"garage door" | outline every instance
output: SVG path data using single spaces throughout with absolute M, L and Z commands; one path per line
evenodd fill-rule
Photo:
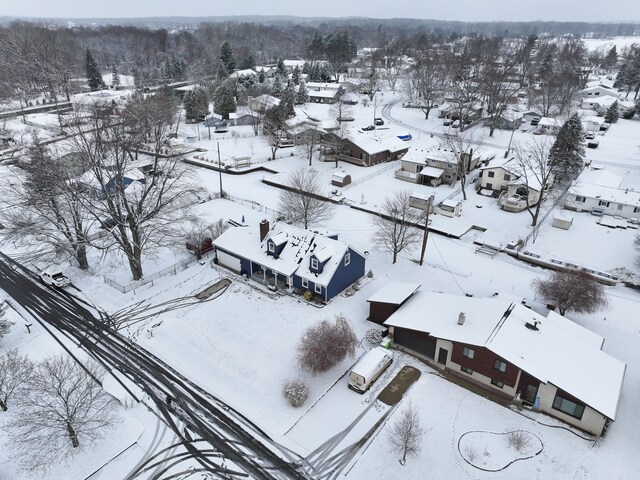
M 219 264 L 228 268 L 238 273 L 241 273 L 241 263 L 240 259 L 228 254 L 228 253 L 218 250 L 217 253 L 218 262 Z
M 426 333 L 406 329 L 396 328 L 394 330 L 394 342 L 406 348 L 414 351 L 431 359 L 434 359 L 437 340 Z

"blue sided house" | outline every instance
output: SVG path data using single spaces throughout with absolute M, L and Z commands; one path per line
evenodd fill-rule
M 232 227 L 227 230 L 214 241 L 218 263 L 232 270 L 250 277 L 262 283 L 280 288 L 293 288 L 303 291 L 309 291 L 325 302 L 327 302 L 365 275 L 365 259 L 363 255 L 337 239 L 337 235 L 330 236 L 280 223 L 270 226 L 268 221 L 263 220 L 258 229 L 247 227 Z

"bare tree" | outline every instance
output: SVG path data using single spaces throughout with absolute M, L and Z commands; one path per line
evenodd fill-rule
M 87 252 L 89 244 L 89 233 L 94 221 L 73 187 L 73 180 L 84 172 L 85 166 L 81 155 L 71 154 L 60 156 L 56 150 L 51 150 L 34 138 L 34 146 L 29 149 L 29 161 L 24 163 L 24 170 L 16 170 L 13 175 L 7 175 L 2 181 L 5 191 L 10 192 L 14 202 L 13 207 L 4 211 L 2 217 L 6 228 L 0 232 L 6 240 L 29 246 L 38 245 L 47 246 L 51 249 L 44 252 L 42 248 L 31 249 L 39 258 L 60 261 L 66 258 L 72 258 L 82 270 L 89 267 Z
M 301 141 L 298 146 L 298 147 L 301 152 L 309 161 L 309 167 L 311 167 L 313 157 L 320 148 L 323 132 L 319 129 L 319 125 L 314 122 L 309 121 L 305 121 L 297 127 L 300 132 L 301 130 Z
M 69 357 L 58 356 L 47 359 L 37 365 L 29 382 L 19 408 L 19 413 L 8 423 L 8 429 L 12 436 L 12 446 L 24 465 L 28 469 L 44 469 L 56 462 L 67 459 L 77 447 L 89 444 L 104 435 L 105 429 L 115 422 L 115 401 L 94 379 L 99 377 L 99 370 L 95 363 L 82 367 Z
M 212 224 L 208 224 L 201 219 L 197 218 L 191 220 L 187 228 L 185 237 L 187 249 L 196 255 L 197 259 L 201 259 L 203 254 L 212 248 L 212 241 L 219 237 L 223 232 L 229 228 L 229 224 L 222 219 L 220 219 Z
M 634 238 L 633 247 L 635 251 L 635 263 L 636 267 L 640 268 L 640 234 L 639 234 Z
M 286 189 L 282 191 L 280 195 L 279 210 L 285 216 L 291 218 L 300 218 L 305 229 L 312 223 L 321 223 L 332 217 L 334 213 L 334 205 L 322 197 L 323 191 L 322 184 L 316 170 L 312 168 L 310 169 L 301 169 L 294 172 L 289 175 Z
M 450 149 L 456 165 L 456 179 L 460 182 L 463 199 L 467 200 L 466 190 L 467 176 L 473 167 L 472 162 L 474 156 L 474 152 L 482 145 L 484 135 L 481 130 L 479 133 L 473 133 L 469 131 L 461 131 L 453 134 L 446 134 L 444 137 L 445 143 Z
M 498 58 L 491 58 L 482 67 L 480 74 L 482 83 L 482 93 L 486 102 L 486 107 L 489 119 L 489 136 L 492 137 L 500 119 L 504 113 L 511 100 L 519 89 L 519 85 L 511 81 L 516 72 L 515 65 L 511 62 L 499 62 Z
M 426 431 L 421 424 L 419 415 L 417 410 L 412 403 L 409 403 L 401 413 L 399 418 L 391 427 L 389 431 L 388 438 L 393 452 L 403 456 L 399 461 L 402 465 L 406 464 L 407 456 L 417 456 L 421 451 L 421 440 Z
M 419 105 L 425 115 L 425 119 L 428 119 L 431 111 L 435 106 L 437 101 L 443 94 L 443 87 L 445 79 L 445 71 L 443 66 L 442 59 L 438 54 L 430 52 L 429 54 L 425 54 L 420 57 L 408 75 L 405 85 L 405 90 L 410 102 L 415 105 Z
M 297 347 L 298 360 L 302 368 L 314 374 L 325 372 L 347 357 L 353 358 L 359 342 L 351 325 L 342 314 L 335 316 L 334 324 L 328 320 L 323 320 L 307 329 L 303 334 Z
M 8 308 L 7 304 L 4 300 L 0 299 L 0 339 L 9 332 L 11 324 L 6 317 L 6 312 Z M 0 375 L 2 373 L 0 370 Z
M 392 197 L 387 197 L 383 202 L 381 209 L 380 214 L 373 217 L 374 232 L 371 239 L 374 246 L 380 250 L 391 253 L 393 257 L 393 265 L 397 260 L 397 255 L 405 249 L 409 249 L 418 243 L 422 237 L 422 233 L 413 226 L 421 220 L 421 212 L 410 206 L 410 193 L 403 191 L 394 193 Z
M 553 193 L 552 187 L 560 166 L 549 162 L 548 157 L 550 146 L 548 139 L 536 140 L 523 144 L 517 144 L 514 149 L 516 164 L 516 171 L 527 190 L 527 196 L 530 189 L 538 190 L 540 195 L 538 201 L 533 204 L 527 197 L 527 210 L 531 216 L 532 221 L 531 225 L 535 228 L 538 224 L 538 220 L 542 205 L 546 195 Z
M 568 269 L 553 272 L 547 279 L 535 279 L 532 283 L 535 292 L 548 303 L 557 306 L 561 315 L 570 310 L 580 313 L 593 313 L 608 306 L 608 300 L 603 285 L 585 271 Z
M 179 224 L 184 215 L 181 210 L 197 197 L 197 188 L 191 184 L 186 166 L 182 163 L 179 152 L 165 157 L 159 154 L 159 139 L 163 130 L 168 133 L 172 116 L 158 114 L 154 119 L 165 127 L 157 126 L 148 115 L 134 130 L 127 121 L 112 118 L 108 109 L 100 105 L 95 105 L 86 124 L 81 120 L 73 124 L 68 142 L 72 150 L 79 152 L 86 163 L 91 180 L 87 183 L 76 182 L 79 197 L 93 217 L 104 225 L 109 225 L 109 236 L 93 240 L 92 245 L 102 249 L 116 248 L 126 256 L 133 279 L 137 280 L 143 277 L 142 256 L 158 247 L 172 245 L 181 235 Z M 138 152 L 147 150 L 149 138 L 152 144 L 152 156 L 138 159 Z M 142 171 L 146 175 L 142 181 Z
M 15 349 L 11 349 L 2 356 L 0 356 L 0 410 L 7 411 L 9 402 L 12 396 L 18 392 L 30 379 L 33 369 L 33 364 L 28 357 L 22 355 Z
M 359 86 L 361 90 L 361 92 L 367 95 L 372 102 L 374 97 L 380 88 L 381 84 L 381 79 L 377 69 L 373 66 L 370 66 L 367 73 L 362 77 L 358 79 Z

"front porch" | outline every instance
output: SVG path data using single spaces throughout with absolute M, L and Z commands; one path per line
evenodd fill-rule
M 251 263 L 251 273 L 250 278 L 257 282 L 270 287 L 274 287 L 278 289 L 286 289 L 292 287 L 292 278 L 277 272 L 252 261 Z

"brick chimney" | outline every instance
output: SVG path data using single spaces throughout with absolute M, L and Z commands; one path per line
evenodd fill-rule
M 270 222 L 265 219 L 264 219 L 260 222 L 259 226 L 260 236 L 260 243 L 264 240 L 270 229 L 270 224 L 268 223 Z

